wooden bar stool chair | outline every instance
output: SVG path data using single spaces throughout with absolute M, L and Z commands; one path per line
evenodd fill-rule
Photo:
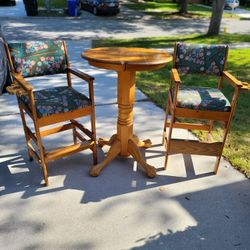
M 6 44 L 6 49 L 13 79 L 13 84 L 8 88 L 8 92 L 12 94 L 16 94 L 18 102 L 30 159 L 36 158 L 42 167 L 44 177 L 45 185 L 48 186 L 48 176 L 46 162 L 53 160 L 90 148 L 93 152 L 93 160 L 95 165 L 97 163 L 96 136 L 93 84 L 94 78 L 77 70 L 71 68 L 68 59 L 66 45 L 64 41 L 54 40 L 56 41 L 41 41 L 19 42 Z M 53 87 L 45 89 L 33 91 L 33 86 L 24 78 L 39 76 L 49 75 L 63 73 L 67 75 L 67 86 Z M 72 130 L 73 134 L 73 144 L 62 148 L 47 152 L 43 145 L 42 138 L 66 130 Z M 88 96 L 78 92 L 72 87 L 71 74 L 76 76 L 88 83 Z M 87 129 L 80 123 L 76 119 L 85 116 L 90 116 L 91 124 L 91 130 Z M 34 126 L 34 132 L 27 126 L 25 118 L 25 113 L 33 120 Z M 55 124 L 63 121 L 63 125 L 59 125 L 41 130 L 42 127 Z
M 163 143 L 166 149 L 165 168 L 166 169 L 169 154 L 177 153 L 216 156 L 216 160 L 213 173 L 217 173 L 224 145 L 227 137 L 234 113 L 240 88 L 244 88 L 244 84 L 238 80 L 228 72 L 226 71 L 226 67 L 228 51 L 228 46 L 222 45 L 191 45 L 180 43 L 176 43 L 174 50 L 173 67 L 171 70 L 170 87 L 166 108 L 166 114 L 163 133 Z M 194 130 L 203 130 L 207 131 L 209 136 L 213 126 L 213 121 L 218 121 L 222 123 L 224 128 L 224 133 L 222 141 L 216 142 L 210 140 L 203 142 L 193 140 L 177 139 L 172 139 L 172 134 L 173 128 L 178 128 Z M 200 74 L 205 77 L 218 76 L 218 84 L 217 88 L 205 87 L 193 87 L 182 84 L 180 76 L 181 75 L 196 74 Z M 221 91 L 222 86 L 224 81 L 230 83 L 235 89 L 230 103 Z M 194 123 L 193 120 L 200 120 L 200 123 Z M 171 115 L 170 121 L 168 116 L 169 112 Z M 168 126 L 168 134 L 165 133 Z M 206 123 L 201 123 L 202 119 Z M 183 119 L 181 118 L 187 118 L 188 120 Z

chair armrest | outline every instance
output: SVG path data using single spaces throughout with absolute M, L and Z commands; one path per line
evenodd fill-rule
M 243 90 L 250 91 L 250 84 L 246 82 L 242 82 L 242 86 L 241 89 Z
M 68 71 L 74 75 L 86 81 L 87 81 L 89 88 L 89 97 L 92 102 L 92 106 L 94 103 L 94 95 L 93 82 L 95 78 L 87 74 L 80 71 L 80 70 L 69 68 L 67 68 Z
M 12 75 L 14 79 L 15 80 L 17 81 L 19 85 L 21 85 L 22 88 L 28 92 L 31 92 L 33 89 L 32 85 L 27 81 L 19 74 L 15 73 L 12 73 Z
M 170 80 L 169 95 L 170 101 L 175 107 L 177 102 L 177 97 L 179 89 L 179 86 L 181 82 L 179 74 L 176 68 L 172 68 L 170 73 L 171 73 Z M 173 95 L 171 94 L 172 90 L 171 92 L 172 87 L 174 90 L 174 94 Z M 174 80 L 174 88 L 173 88 L 172 83 Z
M 181 82 L 179 74 L 176 68 L 172 68 L 171 71 L 171 76 L 172 76 L 174 81 L 176 82 L 174 83 L 180 83 Z
M 242 81 L 240 81 L 237 79 L 227 71 L 223 71 L 222 76 L 226 80 L 234 87 L 242 88 L 241 87 L 243 86 L 241 82 Z
M 9 94 L 13 94 L 22 95 L 22 94 L 32 92 L 33 88 L 31 84 L 23 78 L 20 74 L 14 73 L 12 73 L 12 78 L 13 76 L 14 83 L 7 87 L 6 89 Z
M 93 81 L 94 79 L 95 78 L 87 74 L 82 72 L 82 71 L 76 69 L 68 68 L 69 72 L 78 77 L 84 80 L 90 82 L 88 81 Z

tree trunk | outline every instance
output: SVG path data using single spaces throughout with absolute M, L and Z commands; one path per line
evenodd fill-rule
M 180 7 L 180 11 L 179 9 L 180 14 L 187 14 L 188 10 L 188 0 L 181 0 L 179 1 Z
M 214 0 L 212 6 L 212 14 L 208 31 L 207 35 L 210 36 L 215 35 L 219 35 L 221 22 L 224 8 L 225 2 L 225 0 Z

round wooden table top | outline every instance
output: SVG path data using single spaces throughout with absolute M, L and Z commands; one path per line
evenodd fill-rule
M 163 67 L 164 65 L 172 60 L 172 56 L 166 52 L 159 50 L 154 49 L 138 48 L 114 47 L 101 47 L 99 48 L 90 49 L 85 51 L 81 54 L 82 58 L 88 60 L 91 65 L 102 68 L 114 70 L 151 70 Z

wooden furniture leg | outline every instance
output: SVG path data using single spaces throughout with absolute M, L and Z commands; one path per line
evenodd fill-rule
M 103 161 L 98 164 L 93 166 L 90 171 L 90 175 L 94 177 L 100 176 L 99 175 L 100 173 L 103 168 L 111 161 L 120 153 L 120 141 L 116 140 L 115 140 L 112 144 L 108 152 L 106 157 Z
M 146 163 L 144 159 L 143 159 L 139 148 L 133 140 L 129 140 L 128 143 L 128 151 L 132 156 L 141 166 L 145 171 L 147 173 L 148 177 L 152 178 L 156 176 L 156 171 L 154 167 Z
M 139 163 L 146 172 L 148 176 L 152 178 L 156 176 L 156 171 L 154 167 L 146 163 L 142 156 L 140 152 L 140 147 L 148 148 L 151 147 L 152 143 L 149 139 L 144 141 L 140 140 L 137 136 L 133 134 L 133 110 L 135 95 L 135 71 L 118 71 L 118 109 L 117 130 L 117 134 L 115 134 L 108 140 L 101 138 L 98 141 L 98 146 L 102 147 L 105 145 L 111 146 L 105 159 L 100 163 L 92 167 L 90 173 L 91 176 L 98 176 L 103 168 L 119 154 L 119 155 L 123 157 L 127 157 L 130 155 Z
M 172 115 L 170 124 L 168 134 L 167 141 L 165 145 L 166 150 L 165 155 L 164 169 L 168 168 L 167 167 L 167 164 L 169 155 L 169 151 L 171 140 L 172 133 L 173 127 L 175 121 L 174 112 L 170 115 Z
M 42 144 L 42 140 L 39 127 L 38 127 L 36 123 L 34 123 L 34 125 L 36 133 L 38 145 L 39 150 L 40 154 L 41 164 L 43 172 L 44 179 L 45 183 L 45 186 L 48 186 L 48 175 L 45 156 L 45 151 Z
M 19 106 L 19 108 L 22 122 L 25 135 L 26 141 L 28 152 L 29 160 L 32 161 L 33 161 L 33 159 L 31 151 L 29 146 L 28 145 L 30 142 L 30 137 L 27 130 L 27 126 L 25 117 L 24 112 L 21 106 L 20 105 L 19 101 L 18 100 Z
M 150 139 L 143 140 L 143 141 L 138 138 L 139 137 L 135 135 L 134 134 L 132 139 L 133 141 L 138 147 L 149 148 L 152 146 L 152 143 Z
M 111 146 L 113 142 L 117 139 L 117 134 L 113 134 L 115 135 L 112 135 L 110 139 L 99 138 L 98 141 L 98 146 L 102 148 L 105 144 L 106 145 Z
M 162 139 L 162 145 L 163 145 L 165 144 L 166 130 L 167 125 L 166 125 L 168 121 L 168 116 L 170 107 L 169 98 L 168 96 L 167 102 L 165 114 L 165 119 L 163 132 Z

